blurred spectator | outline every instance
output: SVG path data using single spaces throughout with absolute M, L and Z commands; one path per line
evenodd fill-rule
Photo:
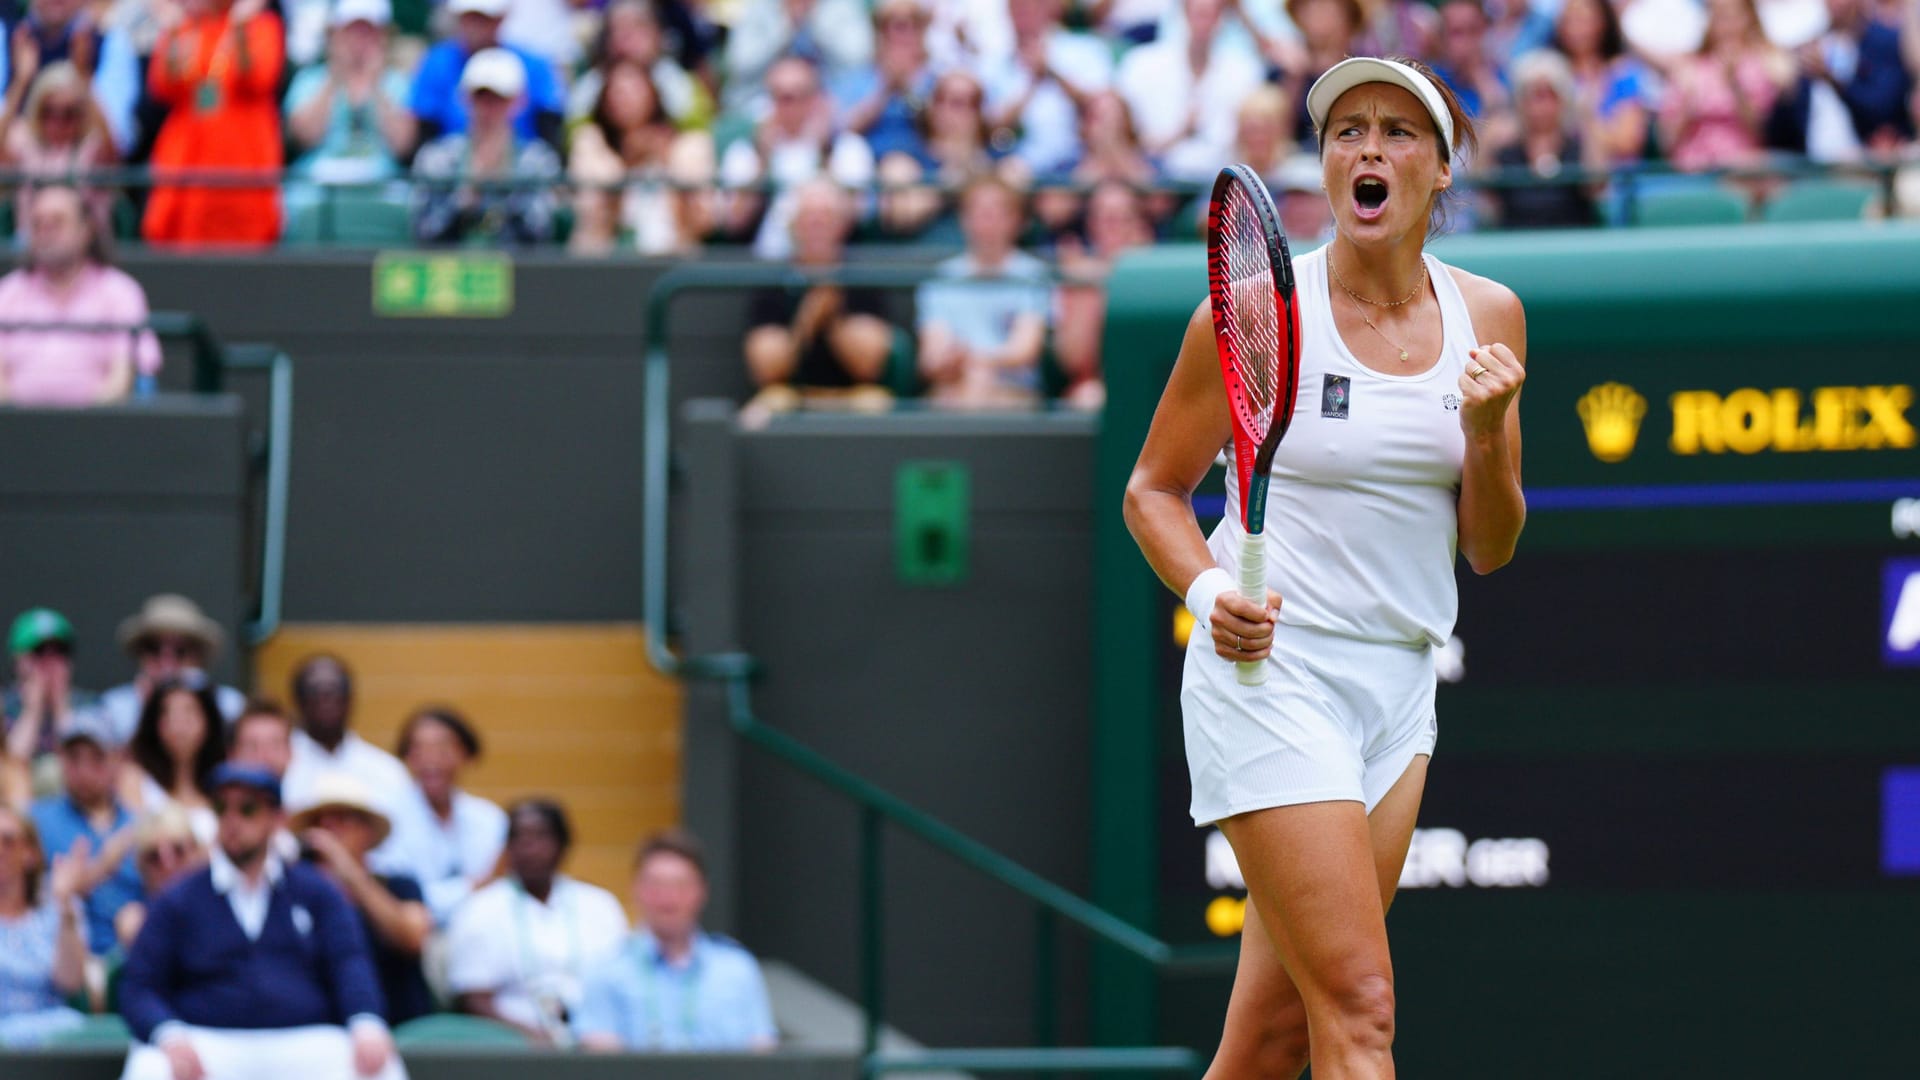
M 366 741 L 351 729 L 353 699 L 351 674 L 343 660 L 325 653 L 303 659 L 291 679 L 291 693 L 302 727 L 293 734 L 292 760 L 283 777 L 286 803 L 301 807 L 311 802 L 322 774 L 335 771 L 351 774 L 375 794 L 383 809 L 410 783 L 406 770 L 395 757 Z
M 1040 388 L 1039 360 L 1046 340 L 1049 302 L 1048 270 L 1041 261 L 1015 247 L 1024 226 L 1023 196 L 1003 180 L 989 176 L 973 181 L 961 195 L 961 220 L 967 251 L 939 264 L 935 279 L 921 285 L 917 294 L 920 368 L 937 402 L 975 408 L 1036 403 Z
M 1442 30 L 1435 9 L 1438 5 L 1422 0 L 1379 0 L 1365 5 L 1367 16 L 1362 23 L 1356 23 L 1361 39 L 1354 50 L 1355 55 L 1393 55 L 1426 58 L 1438 55 Z
M 767 75 L 766 90 L 774 104 L 751 138 L 737 140 L 725 150 L 720 166 L 721 185 L 732 189 L 727 214 L 729 232 L 743 233 L 757 217 L 760 222 L 754 242 L 754 253 L 762 259 L 786 259 L 791 251 L 789 225 L 793 210 L 793 188 L 822 175 L 849 189 L 865 189 L 875 177 L 872 151 L 858 134 L 834 129 L 831 106 L 822 93 L 818 71 L 812 62 L 789 56 L 775 62 Z M 771 185 L 775 190 L 770 200 L 763 192 L 741 190 L 756 185 Z
M 1522 55 L 1550 46 L 1555 32 L 1555 21 L 1551 13 L 1557 8 L 1564 10 L 1564 0 L 1550 4 L 1544 10 L 1535 6 L 1531 0 L 1489 0 L 1488 11 L 1491 21 L 1487 36 L 1488 46 L 1498 66 L 1508 70 Z
M 81 712 L 63 734 L 59 754 L 63 792 L 35 802 L 30 813 L 48 856 L 74 855 L 85 868 L 75 894 L 84 898 L 87 937 L 91 952 L 104 955 L 115 945 L 114 920 L 121 907 L 142 897 L 141 883 L 129 848 L 134 817 L 116 796 L 116 774 L 120 766 L 119 745 L 97 713 Z
M 1482 0 L 1445 0 L 1439 5 L 1440 35 L 1432 68 L 1455 93 L 1467 115 L 1475 120 L 1482 141 L 1495 146 L 1504 141 L 1502 131 L 1494 130 L 1504 125 L 1509 138 L 1513 116 L 1507 74 L 1495 60 L 1488 42 L 1489 20 Z
M 249 701 L 232 725 L 228 754 L 229 761 L 263 769 L 283 780 L 292 760 L 293 721 L 276 703 L 264 700 Z
M 1270 182 L 1277 199 L 1277 212 L 1293 253 L 1297 255 L 1317 249 L 1334 238 L 1334 222 L 1328 196 L 1323 186 L 1323 174 L 1320 159 L 1312 154 L 1296 154 L 1283 165 L 1277 178 Z
M 147 813 L 174 804 L 185 810 L 203 842 L 211 841 L 217 824 L 205 778 L 226 758 L 225 725 L 211 689 L 203 677 L 190 677 L 186 680 L 161 682 L 148 697 L 128 751 L 135 768 L 122 772 L 120 798 L 131 808 Z
M 739 115 L 759 115 L 768 105 L 761 88 L 772 95 L 772 68 L 781 58 L 794 57 L 811 62 L 824 78 L 837 78 L 869 63 L 874 57 L 874 25 L 862 0 L 742 0 L 725 51 L 727 70 L 723 99 L 725 111 Z
M 1359 0 L 1287 0 L 1287 13 L 1298 28 L 1302 39 L 1303 58 L 1296 66 L 1281 70 L 1278 80 L 1294 107 L 1293 136 L 1296 142 L 1309 147 L 1317 146 L 1317 139 L 1305 100 L 1308 89 L 1319 76 L 1349 55 L 1365 55 L 1374 53 L 1358 40 L 1366 19 Z M 1420 50 L 1396 50 L 1405 55 L 1426 55 Z
M 956 70 L 942 74 L 935 83 L 927 108 L 923 114 L 920 136 L 922 152 L 917 159 L 927 177 L 949 188 L 962 186 L 973 178 L 993 170 L 1005 154 L 990 141 L 990 125 L 985 113 L 985 92 L 979 81 L 967 71 Z
M 1658 118 L 1668 157 L 1676 168 L 1689 171 L 1755 165 L 1765 158 L 1763 139 L 1769 114 L 1791 74 L 1791 60 L 1764 37 L 1752 0 L 1709 0 L 1707 30 L 1698 52 L 1675 63 Z
M 1176 180 L 1209 181 L 1232 150 L 1239 105 L 1263 80 L 1261 64 L 1248 52 L 1216 50 L 1214 43 L 1226 12 L 1226 0 L 1183 0 L 1187 33 L 1184 39 L 1164 40 L 1130 50 L 1121 62 L 1115 84 L 1129 104 L 1143 144 L 1160 158 L 1165 173 Z
M 568 176 L 574 183 L 575 224 L 569 247 L 577 254 L 605 254 L 624 236 L 632 249 L 647 255 L 688 254 L 698 250 L 713 225 L 714 148 L 708 132 L 676 132 L 647 68 L 624 60 L 608 68 L 600 98 L 588 122 L 574 133 L 568 161 Z
M 289 165 L 285 196 L 290 212 L 317 202 L 325 196 L 321 184 L 366 185 L 395 179 L 403 173 L 401 162 L 413 151 L 418 125 L 407 104 L 409 89 L 407 77 L 388 60 L 389 0 L 337 0 L 329 20 L 331 27 L 324 61 L 299 70 L 286 94 L 285 111 L 289 140 L 297 154 Z
M 137 329 L 149 316 L 145 292 L 136 280 L 112 266 L 102 222 L 92 217 L 78 189 L 62 184 L 44 184 L 28 200 L 29 243 L 23 265 L 0 279 L 0 402 L 39 407 L 108 404 L 127 398 L 137 378 L 157 375 L 163 361 L 158 341 L 151 333 Z M 127 327 L 123 330 L 20 330 L 39 323 Z
M 922 128 L 923 114 L 939 103 L 926 43 L 928 15 L 920 0 L 878 0 L 871 15 L 878 35 L 873 63 L 851 70 L 830 83 L 842 127 L 864 137 L 876 159 L 896 152 L 910 156 L 930 169 Z
M 72 687 L 74 631 L 69 621 L 58 612 L 45 608 L 32 608 L 18 616 L 10 629 L 9 646 L 14 659 L 15 681 L 0 701 L 6 717 L 6 757 L 19 768 L 28 767 L 57 748 L 61 734 L 72 722 L 78 711 L 93 706 L 95 695 Z M 14 805 L 24 805 L 24 798 Z
M 749 301 L 748 329 L 743 346 L 749 374 L 759 391 L 751 408 L 779 412 L 796 404 L 802 395 L 842 392 L 859 387 L 873 394 L 885 377 L 894 331 L 885 319 L 885 297 L 877 290 L 817 284 L 798 294 L 781 286 L 755 290 Z M 849 195 L 828 180 L 814 180 L 795 191 L 796 208 L 792 221 L 794 267 L 808 272 L 829 273 L 841 266 L 845 240 L 853 222 Z
M 726 31 L 709 17 L 707 0 L 652 0 L 662 27 L 667 51 L 683 69 L 700 78 L 710 92 L 717 87 L 718 73 L 712 70 L 710 58 L 726 39 Z
M 551 240 L 558 197 L 552 184 L 561 178 L 560 158 L 547 143 L 519 135 L 511 119 L 526 90 L 521 59 L 500 48 L 475 53 L 461 79 L 461 92 L 468 100 L 469 126 L 465 133 L 444 135 L 422 148 L 414 163 L 415 193 L 414 234 L 422 244 L 474 244 L 494 246 L 531 246 Z
M 157 812 L 141 816 L 131 830 L 134 861 L 138 869 L 142 897 L 121 906 L 113 919 L 116 942 L 123 953 L 131 949 L 145 923 L 148 899 L 158 898 L 177 878 L 207 865 L 207 850 L 193 831 L 192 824 L 186 813 L 177 807 L 167 807 Z
M 45 69 L 35 81 L 16 120 L 5 125 L 5 137 L 0 142 L 0 166 L 19 171 L 36 180 L 83 184 L 84 173 L 113 165 L 118 157 L 113 138 L 79 70 L 69 61 L 60 61 Z M 84 204 L 95 223 L 108 222 L 114 196 L 111 190 L 88 185 Z M 31 235 L 31 186 L 22 184 L 15 196 L 16 229 L 23 235 Z M 16 116 L 15 102 L 7 101 L 7 116 Z
M 1893 151 L 1915 134 L 1907 100 L 1914 90 L 1914 77 L 1902 62 L 1900 31 L 1876 20 L 1867 0 L 1826 0 L 1832 29 L 1796 51 L 1799 73 L 1782 101 L 1775 144 L 1823 162 L 1856 161 L 1869 149 L 1882 155 Z
M 484 50 L 502 48 L 521 62 L 524 96 L 511 113 L 514 130 L 522 140 L 542 139 L 557 148 L 560 143 L 564 97 L 551 66 L 524 50 L 500 44 L 500 28 L 510 0 L 451 0 L 447 9 L 455 20 L 454 35 L 433 45 L 423 57 L 411 88 L 410 108 L 419 121 L 419 140 L 424 143 L 448 134 L 465 133 L 469 122 L 468 97 L 463 81 L 470 59 Z
M 1079 115 L 1087 95 L 1107 88 L 1112 80 L 1112 50 L 1095 38 L 1067 31 L 1059 24 L 1064 0 L 1006 0 L 1013 33 L 1013 48 L 1007 56 L 982 58 L 978 70 L 985 93 L 996 146 L 1010 149 L 1034 177 L 1049 179 L 1065 175 L 1081 155 Z
M 278 16 L 266 10 L 267 0 L 183 0 L 184 19 L 163 34 L 147 73 L 151 94 L 169 107 L 149 159 L 157 181 L 148 201 L 141 234 L 151 244 L 267 246 L 278 240 L 281 225 L 277 181 L 283 151 L 278 96 L 284 64 L 282 27 Z M 229 182 L 235 174 L 274 174 L 260 188 L 198 182 L 192 173 L 221 173 Z
M 83 1017 L 63 1003 L 66 997 L 82 988 L 87 950 L 77 891 L 86 854 L 53 857 L 50 868 L 31 820 L 11 807 L 0 806 L 0 1050 L 34 1046 L 61 1032 L 80 1027 Z
M 1256 89 L 1245 97 L 1237 109 L 1234 142 L 1229 159 L 1250 165 L 1273 189 L 1285 165 L 1298 148 L 1292 136 L 1292 104 L 1279 86 L 1269 84 Z
M 121 985 L 121 1010 L 135 1037 L 123 1076 L 128 1080 L 270 1075 L 293 1080 L 359 1076 L 398 1080 L 406 1075 L 380 1011 L 380 990 L 365 937 L 351 905 L 320 871 L 302 863 L 285 863 L 273 850 L 272 838 L 284 822 L 278 782 L 264 771 L 223 763 L 209 779 L 219 808 L 218 839 L 207 867 L 181 877 L 150 903 L 145 924 L 128 957 Z
M 583 57 L 582 43 L 599 27 L 600 5 L 586 0 L 510 0 L 500 31 L 500 40 L 536 57 L 556 72 L 561 80 L 579 65 Z
M 570 1013 L 580 1007 L 583 978 L 588 966 L 616 950 L 629 931 L 625 913 L 611 893 L 559 873 L 572 839 L 570 823 L 558 803 L 530 798 L 511 807 L 506 852 L 507 876 L 478 891 L 456 912 L 449 932 L 447 980 L 459 1010 L 511 1024 L 541 1044 L 565 1045 L 571 1041 L 567 1026 Z
M 1122 47 L 1151 43 L 1158 36 L 1161 20 L 1174 5 L 1170 0 L 1092 0 L 1077 5 L 1102 38 Z
M 584 1049 L 604 1051 L 727 1052 L 774 1049 L 778 1037 L 764 979 L 756 959 L 735 940 L 702 930 L 699 921 L 710 893 L 701 848 L 691 835 L 675 828 L 656 835 L 643 843 L 635 863 L 632 896 L 642 924 L 617 952 L 590 969 L 581 1004 L 573 1018 L 573 1029 Z
M 1110 180 L 1142 188 L 1158 181 L 1160 170 L 1154 158 L 1143 145 L 1131 106 L 1119 92 L 1110 90 L 1090 94 L 1087 99 L 1082 128 L 1082 156 L 1071 173 L 1075 183 L 1089 186 Z
M 676 127 L 686 130 L 706 128 L 712 122 L 713 102 L 705 87 L 667 51 L 659 17 L 651 0 L 613 0 L 606 8 L 602 30 L 591 68 L 576 80 L 567 96 L 567 121 L 571 123 L 587 119 L 600 100 L 606 71 L 616 64 L 633 63 L 643 67 L 651 77 L 662 106 Z
M 136 134 L 135 110 L 141 94 L 141 57 L 127 32 L 101 25 L 92 6 L 81 0 L 32 0 L 22 16 L 5 21 L 8 48 L 0 49 L 0 84 L 8 90 L 8 115 L 14 117 L 21 95 L 62 61 L 72 65 L 105 122 L 116 153 L 125 153 L 133 144 Z
M 1057 297 L 1055 352 L 1068 385 L 1060 397 L 1075 408 L 1097 409 L 1104 405 L 1105 391 L 1100 365 L 1101 345 L 1106 309 L 1106 280 L 1119 256 L 1130 249 L 1151 244 L 1155 237 L 1140 194 L 1121 182 L 1108 180 L 1096 187 L 1087 200 L 1084 225 L 1084 241 L 1062 241 L 1057 264 L 1064 279 Z
M 385 1006 L 384 1019 L 393 1026 L 433 1011 L 432 997 L 422 973 L 421 956 L 434 920 L 423 900 L 420 884 L 411 876 L 374 873 L 367 865 L 367 855 L 391 834 L 391 823 L 358 779 L 338 772 L 321 777 L 312 803 L 289 818 L 288 828 L 300 841 L 302 858 L 318 868 L 342 890 L 358 914 L 371 951 Z
M 387 866 L 412 876 L 422 887 L 425 902 L 438 923 L 444 926 L 463 900 L 495 874 L 506 840 L 507 816 L 496 804 L 460 788 L 460 774 L 483 754 L 479 735 L 464 716 L 448 706 L 429 706 L 416 710 L 401 727 L 397 750 L 412 780 L 393 801 L 390 815 L 395 833 L 385 849 Z
M 138 664 L 133 681 L 106 690 L 99 699 L 117 746 L 131 743 L 148 693 L 160 683 L 189 677 L 189 673 L 204 675 L 224 645 L 224 630 L 189 598 L 175 594 L 157 594 L 146 599 L 139 612 L 124 619 L 116 630 L 119 644 Z M 229 723 L 237 719 L 246 705 L 245 695 L 233 687 L 221 685 L 213 688 L 222 717 Z
M 1513 67 L 1514 92 L 1518 102 L 1518 131 L 1510 142 L 1494 147 L 1493 164 L 1511 174 L 1524 171 L 1531 182 L 1523 186 L 1500 185 L 1491 190 L 1502 226 L 1509 228 L 1555 228 L 1591 226 L 1598 223 L 1591 183 L 1576 177 L 1555 184 L 1557 176 L 1600 167 L 1598 149 L 1583 140 L 1579 127 L 1580 118 L 1571 68 L 1561 55 L 1546 49 L 1524 55 Z
M 1628 52 L 1618 17 L 1609 0 L 1565 0 L 1557 21 L 1553 46 L 1567 59 L 1573 74 L 1581 128 L 1594 143 L 1600 160 L 1607 165 L 1637 163 L 1646 153 L 1652 110 L 1658 105 L 1659 80 L 1644 62 Z

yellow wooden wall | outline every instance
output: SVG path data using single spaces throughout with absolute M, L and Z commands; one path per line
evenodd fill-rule
M 355 675 L 354 730 L 391 752 L 400 724 L 414 707 L 433 702 L 452 704 L 471 720 L 484 740 L 485 756 L 471 769 L 466 788 L 503 805 L 520 796 L 542 794 L 558 797 L 573 818 L 576 837 L 567 872 L 608 888 L 625 901 L 631 853 L 641 836 L 679 820 L 681 695 L 678 683 L 657 674 L 645 660 L 643 633 L 636 625 L 392 625 L 301 624 L 285 626 L 254 654 L 256 691 L 290 703 L 289 676 L 302 658 L 320 650 L 343 656 Z

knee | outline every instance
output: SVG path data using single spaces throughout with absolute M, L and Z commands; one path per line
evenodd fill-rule
M 1391 1044 L 1394 1033 L 1395 993 L 1391 976 L 1377 971 L 1363 971 L 1339 980 L 1330 990 L 1329 1003 L 1339 1027 L 1351 1040 L 1372 1046 L 1385 1047 Z
M 1302 1005 L 1280 1011 L 1261 1032 L 1257 1054 L 1258 1062 L 1257 1076 L 1285 1078 L 1293 1080 L 1304 1072 L 1310 1060 L 1310 1045 L 1307 1015 Z

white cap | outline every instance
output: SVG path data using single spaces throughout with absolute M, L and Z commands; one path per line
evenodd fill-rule
M 510 5 L 510 0 L 452 0 L 448 7 L 455 17 L 470 12 L 493 18 L 504 18 Z
M 1441 93 L 1432 81 L 1411 67 L 1396 61 L 1370 57 L 1353 57 L 1336 64 L 1317 79 L 1307 94 L 1307 107 L 1316 131 L 1324 134 L 1329 113 L 1337 100 L 1348 91 L 1363 84 L 1381 82 L 1402 87 L 1414 95 L 1427 108 L 1451 158 L 1454 136 L 1452 120 Z
M 471 94 L 482 89 L 491 91 L 507 99 L 516 99 L 525 91 L 526 79 L 525 67 L 519 56 L 503 48 L 493 47 L 478 51 L 467 62 L 460 77 L 459 88 L 463 94 Z
M 366 22 L 378 27 L 386 27 L 391 21 L 391 8 L 389 0 L 337 0 L 330 15 L 330 26 L 339 27 L 356 22 Z

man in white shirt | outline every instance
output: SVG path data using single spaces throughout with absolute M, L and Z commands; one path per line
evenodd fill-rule
M 618 900 L 605 890 L 570 878 L 558 872 L 571 841 L 571 828 L 564 811 L 553 801 L 529 798 L 510 809 L 507 848 L 508 876 L 473 894 L 457 911 L 448 935 L 447 983 L 459 1010 L 513 1025 L 542 1045 L 570 1045 L 569 1017 L 581 1004 L 586 971 L 619 948 L 629 932 L 626 917 Z
M 1184 0 L 1186 33 L 1131 50 L 1122 61 L 1116 82 L 1131 111 L 1142 143 L 1149 152 L 1162 156 L 1166 173 L 1177 180 L 1209 180 L 1231 155 L 1240 104 L 1263 81 L 1263 68 L 1249 51 L 1217 48 L 1225 11 L 1225 0 Z
M 351 675 L 341 658 L 323 654 L 303 660 L 292 679 L 292 694 L 301 725 L 292 738 L 292 760 L 282 781 L 286 805 L 295 810 L 303 809 L 312 802 L 315 785 L 323 773 L 336 770 L 352 775 L 373 792 L 383 811 L 390 813 L 389 805 L 410 782 L 406 770 L 394 756 L 372 745 L 351 731 L 352 688 Z

